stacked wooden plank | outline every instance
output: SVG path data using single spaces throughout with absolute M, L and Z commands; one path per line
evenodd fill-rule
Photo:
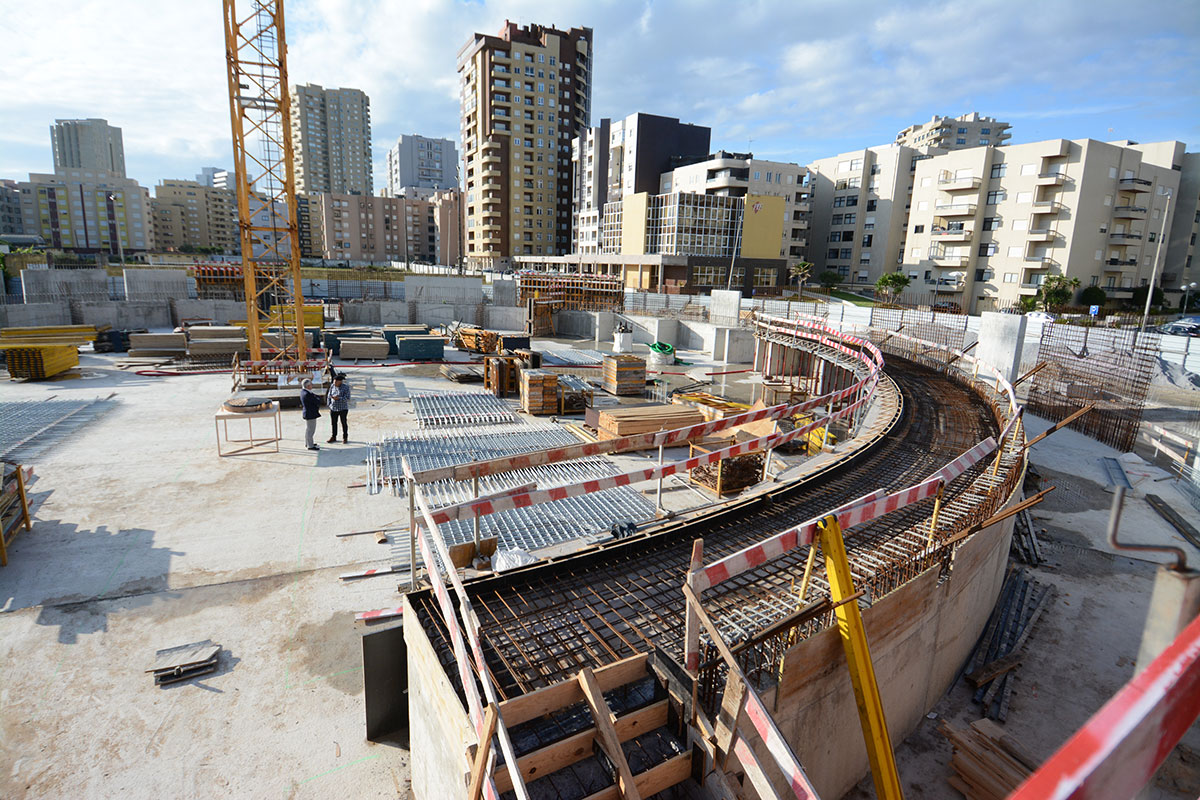
M 386 359 L 390 350 L 390 345 L 387 340 L 381 337 L 377 338 L 342 339 L 340 343 L 340 357 L 344 359 Z
M 943 720 L 938 730 L 954 747 L 951 766 L 955 774 L 946 778 L 950 785 L 970 800 L 1001 800 L 1008 797 L 1039 765 L 1016 741 L 994 722 L 985 719 L 974 722 L 967 729 L 959 729 Z
M 231 326 L 191 326 L 187 330 L 190 341 L 217 339 L 246 339 L 246 330 L 242 327 L 229 325 Z
M 78 346 L 95 340 L 100 332 L 109 330 L 112 326 L 106 325 L 98 327 L 94 325 L 64 325 L 56 326 L 9 327 L 0 329 L 0 346 L 31 344 L 69 344 Z
M 671 404 L 652 404 L 652 405 L 606 409 L 599 412 L 598 422 L 601 438 L 611 438 L 685 427 L 702 423 L 704 419 L 696 409 L 691 407 Z
M 672 395 L 671 399 L 674 404 L 690 405 L 696 408 L 706 420 L 711 421 L 742 413 L 749 409 L 749 404 L 730 401 L 707 392 L 697 391 Z
M 484 378 L 482 369 L 474 365 L 459 363 L 446 363 L 441 366 L 440 371 L 443 378 L 459 383 L 482 382 Z
M 36 380 L 45 379 L 66 371 L 79 364 L 78 351 L 74 344 L 36 344 L 18 347 L 8 348 L 6 352 L 7 365 L 10 376 L 15 379 L 31 379 Z
M 139 333 L 130 335 L 130 357 L 151 356 L 171 356 L 182 355 L 187 352 L 187 335 L 183 333 Z
M 557 374 L 547 370 L 537 369 L 525 369 L 521 371 L 520 384 L 520 397 L 522 410 L 532 415 L 546 415 L 558 413 L 558 378 Z
M 644 394 L 646 380 L 646 365 L 644 360 L 636 356 L 624 354 L 606 354 L 603 359 L 602 370 L 603 387 L 606 392 L 620 396 Z
M 467 351 L 487 354 L 499 352 L 500 347 L 500 335 L 496 332 L 470 326 L 461 326 L 455 331 L 454 340 L 455 347 Z

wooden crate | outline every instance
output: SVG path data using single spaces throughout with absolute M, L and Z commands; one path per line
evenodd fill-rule
M 535 415 L 546 415 L 558 413 L 558 375 L 547 370 L 535 369 L 525 369 L 520 372 L 520 389 L 521 409 L 527 413 Z
M 603 356 L 602 373 L 602 384 L 605 391 L 618 396 L 637 396 L 644 394 L 646 379 L 646 364 L 644 359 L 626 354 L 607 354 Z
M 502 356 L 493 355 L 484 357 L 484 382 L 485 388 L 497 397 L 508 397 L 518 393 L 520 388 L 520 359 L 515 356 Z

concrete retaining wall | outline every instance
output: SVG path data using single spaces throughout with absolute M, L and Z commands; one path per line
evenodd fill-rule
M 526 331 L 527 311 L 521 307 L 495 304 L 483 306 L 485 319 L 484 325 L 491 330 L 521 332 Z
M 58 302 L 6 305 L 0 307 L 0 327 L 24 327 L 62 325 L 71 325 L 71 312 L 68 302 Z
M 40 270 L 25 269 L 21 273 L 21 283 L 25 303 L 35 303 L 52 302 L 59 300 L 72 300 L 105 301 L 109 300 L 108 276 L 104 269 L 68 269 L 56 270 L 52 269 Z
M 678 340 L 674 343 L 677 349 L 699 350 L 704 352 L 713 354 L 714 359 L 718 357 L 715 350 L 716 326 L 712 324 L 687 320 L 680 320 L 678 330 Z
M 409 276 L 404 279 L 405 300 L 431 304 L 450 304 L 459 305 L 483 303 L 482 278 L 427 275 Z
M 493 283 L 493 304 L 500 306 L 516 306 L 518 297 L 516 280 L 495 280 Z
M 754 336 L 751 331 L 739 328 L 726 329 L 722 351 L 713 355 L 714 360 L 718 360 L 733 364 L 748 364 L 754 361 L 755 342 Z
M 565 310 L 560 310 L 553 315 L 554 332 L 556 336 L 585 338 L 590 339 L 596 337 L 596 320 L 593 312 Z
M 617 316 L 614 312 L 592 312 L 595 329 L 595 341 L 597 345 L 603 342 L 612 343 L 613 337 L 613 331 Z
M 124 269 L 125 300 L 177 299 L 186 299 L 190 297 L 193 279 L 189 278 L 184 270 L 178 269 Z
M 225 325 L 234 320 L 246 320 L 246 307 L 243 302 L 234 300 L 201 300 L 175 299 L 170 301 L 172 324 L 178 326 L 186 319 L 211 319 L 215 324 Z
M 343 301 L 341 305 L 342 323 L 346 325 L 379 325 L 381 313 L 380 309 L 381 301 Z M 407 316 L 407 306 L 405 302 L 405 312 Z
M 710 309 L 710 319 L 719 324 L 729 324 L 738 320 L 740 315 L 742 295 L 740 291 L 715 290 L 710 293 L 711 300 Z
M 71 301 L 71 324 L 111 325 L 114 329 L 165 328 L 173 327 L 171 308 L 168 303 L 159 301 L 133 301 L 99 302 Z

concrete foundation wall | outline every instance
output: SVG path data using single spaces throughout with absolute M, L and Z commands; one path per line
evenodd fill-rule
M 458 305 L 483 303 L 482 278 L 427 275 L 409 275 L 404 278 L 405 300 L 421 303 L 453 304 Z M 515 306 L 515 298 L 511 304 Z
M 71 312 L 68 302 L 63 302 L 22 304 L 0 306 L 0 327 L 25 327 L 63 325 L 71 325 Z
M 493 304 L 500 306 L 516 306 L 518 296 L 516 280 L 495 280 L 493 283 Z
M 1010 518 L 971 537 L 956 553 L 949 580 L 938 585 L 939 567 L 932 567 L 908 583 L 874 603 L 863 615 L 891 739 L 895 744 L 904 739 L 945 692 L 982 631 L 1002 585 L 1014 521 Z M 839 631 L 833 626 L 787 651 L 781 682 L 764 694 L 764 700 L 822 797 L 842 797 L 870 770 Z
M 478 318 L 481 304 L 451 304 L 415 303 L 415 313 L 411 322 L 433 326 L 447 324 L 453 321 L 458 321 L 476 326 L 482 322 Z
M 710 319 L 719 324 L 729 324 L 738 320 L 740 315 L 742 295 L 740 291 L 715 290 L 710 293 L 711 300 L 710 311 Z
M 526 331 L 527 315 L 526 309 L 522 307 L 494 304 L 484 306 L 484 318 L 482 324 L 489 329 L 498 331 L 521 332 Z
M 126 300 L 177 299 L 186 299 L 190 297 L 193 279 L 189 278 L 184 270 L 178 269 L 125 269 L 123 272 Z
M 38 270 L 26 269 L 21 271 L 21 283 L 25 303 L 39 303 L 75 299 L 95 301 L 105 301 L 109 300 L 108 277 L 104 269 L 54 269 Z
M 198 300 L 176 299 L 170 301 L 172 325 L 179 326 L 185 319 L 211 319 L 215 324 L 225 325 L 234 320 L 246 320 L 246 307 L 243 302 L 232 300 Z
M 111 325 L 115 329 L 139 329 L 170 328 L 174 326 L 171 307 L 166 301 L 119 301 L 99 302 L 71 301 L 71 324 Z
M 412 797 L 422 800 L 465 800 L 467 793 L 467 748 L 478 740 L 465 709 L 454 691 L 423 630 L 407 596 L 404 600 L 404 630 L 408 656 L 408 692 L 411 752 L 410 760 Z
M 650 344 L 659 341 L 675 345 L 678 333 L 678 320 L 626 315 L 621 315 L 619 321 L 624 322 L 632 328 L 634 343 Z
M 716 341 L 716 327 L 710 323 L 699 322 L 687 320 L 680 320 L 678 326 L 676 348 L 681 349 L 698 350 L 711 354 L 716 357 L 715 349 Z
M 996 367 L 1007 380 L 1012 381 L 1020 376 L 1023 345 L 1027 326 L 1027 320 L 1024 315 L 984 312 L 981 316 L 978 334 L 978 344 L 974 353 L 979 359 Z
M 748 364 L 753 362 L 755 350 L 755 338 L 751 331 L 739 328 L 731 328 L 726 331 L 723 351 L 720 356 L 714 355 L 714 360 L 721 360 L 727 363 L 738 364 Z
M 346 301 L 341 304 L 342 323 L 346 325 L 381 325 L 381 301 Z M 404 303 L 405 311 L 407 317 L 407 303 Z M 402 324 L 408 323 L 407 319 Z
M 554 332 L 556 336 L 575 337 L 594 339 L 596 335 L 596 325 L 595 312 L 563 310 L 555 313 L 553 317 Z M 611 331 L 608 339 L 611 340 Z

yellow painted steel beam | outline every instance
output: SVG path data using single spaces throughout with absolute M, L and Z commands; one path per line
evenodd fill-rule
M 846 656 L 877 797 L 883 800 L 904 800 L 886 721 L 860 610 L 855 599 L 855 590 L 841 530 L 836 517 L 831 514 L 819 523 L 821 551 L 824 555 L 832 600 Z

